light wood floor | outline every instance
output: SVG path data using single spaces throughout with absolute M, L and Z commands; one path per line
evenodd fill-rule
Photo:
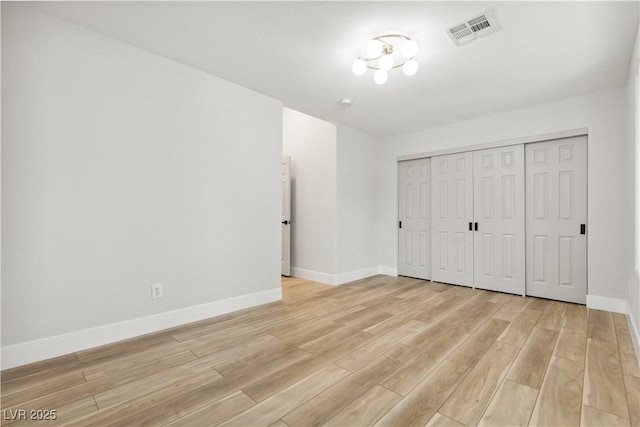
M 57 410 L 57 420 L 37 423 L 41 425 L 126 426 L 149 425 L 193 426 L 222 424 L 232 426 L 393 425 L 397 426 L 480 425 L 640 425 L 640 371 L 624 316 L 565 303 L 522 297 L 410 279 L 379 276 L 336 288 L 294 278 L 283 280 L 284 300 L 151 335 L 2 372 L 2 400 L 3 418 L 17 410 Z M 2 424 L 17 426 L 35 422 L 4 419 Z

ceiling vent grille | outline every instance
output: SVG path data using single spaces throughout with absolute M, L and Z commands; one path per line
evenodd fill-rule
M 495 19 L 491 11 L 488 11 L 478 16 L 470 19 L 458 25 L 447 29 L 446 31 L 449 36 L 457 46 L 461 46 L 479 38 L 496 32 L 499 28 Z

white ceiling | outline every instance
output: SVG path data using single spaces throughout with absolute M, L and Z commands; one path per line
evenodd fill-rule
M 419 130 L 480 116 L 593 92 L 625 84 L 638 22 L 638 2 L 316 2 L 37 2 L 31 6 L 283 101 L 286 106 L 331 122 L 339 122 L 378 136 Z M 351 73 L 351 63 L 370 37 L 391 32 L 400 32 L 416 39 L 420 45 L 418 74 L 406 78 L 399 69 L 391 73 L 387 83 L 380 86 L 373 83 L 370 73 L 358 78 Z M 461 47 L 456 47 L 443 30 L 491 8 L 501 28 L 499 32 Z M 352 107 L 341 107 L 337 102 L 346 96 L 353 99 Z

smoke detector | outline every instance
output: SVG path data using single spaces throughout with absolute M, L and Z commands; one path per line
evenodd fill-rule
M 447 29 L 446 31 L 449 36 L 456 45 L 457 46 L 461 46 L 477 39 L 493 33 L 499 30 L 499 27 L 495 19 L 491 10 L 490 10 L 482 14 L 469 19 L 462 23 Z
M 348 107 L 352 105 L 352 101 L 351 98 L 344 98 L 339 101 L 339 104 L 344 107 Z

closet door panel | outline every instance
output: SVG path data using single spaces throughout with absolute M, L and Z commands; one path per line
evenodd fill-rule
M 398 211 L 399 221 L 398 248 L 399 252 L 398 273 L 400 275 L 425 279 L 431 279 L 431 268 L 430 217 L 431 213 L 430 206 L 430 191 L 431 187 L 430 158 L 399 162 L 398 166 L 399 200 Z
M 474 151 L 474 223 L 478 223 L 474 238 L 474 286 L 479 288 L 524 295 L 525 289 L 525 224 L 524 145 L 514 145 L 492 149 Z
M 527 271 L 526 292 L 530 295 L 571 302 L 585 304 L 587 291 L 587 242 L 586 233 L 587 215 L 587 144 L 586 135 L 558 140 L 527 144 L 526 155 L 527 239 Z
M 471 152 L 432 157 L 431 164 L 432 194 L 431 216 L 432 232 L 432 280 L 447 283 L 470 286 L 473 284 L 473 232 L 468 229 L 473 217 L 473 156 Z

